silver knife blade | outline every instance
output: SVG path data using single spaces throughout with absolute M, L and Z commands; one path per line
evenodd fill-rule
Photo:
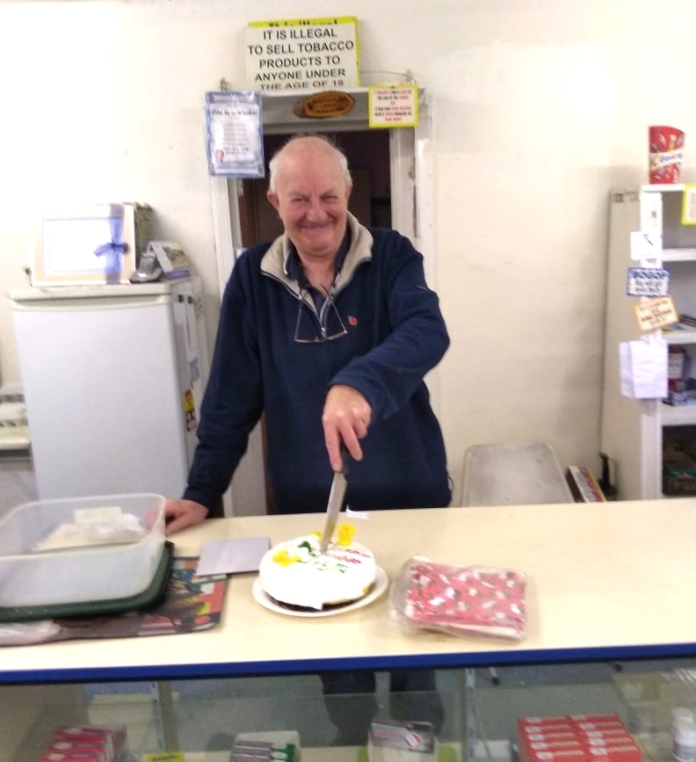
M 320 545 L 320 553 L 325 552 L 327 548 L 336 527 L 338 516 L 343 506 L 347 486 L 346 469 L 345 464 L 346 460 L 344 455 L 343 461 L 344 465 L 343 470 L 335 472 L 332 483 L 327 508 L 327 513 L 325 525 Z

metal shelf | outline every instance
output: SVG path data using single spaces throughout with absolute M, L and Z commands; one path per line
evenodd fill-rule
M 662 426 L 679 426 L 696 425 L 696 405 L 670 406 L 672 405 L 662 404 L 661 411 Z

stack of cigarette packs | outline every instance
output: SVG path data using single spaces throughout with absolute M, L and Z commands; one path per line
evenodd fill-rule
M 550 717 L 526 717 L 518 719 L 519 745 L 521 762 L 641 762 L 642 758 L 641 750 L 619 716 L 615 714 L 601 714 L 597 715 L 574 715 Z
M 426 722 L 403 722 L 392 720 L 383 720 L 377 719 L 372 721 L 370 729 L 368 745 L 368 754 L 369 762 L 436 762 L 438 753 L 438 744 L 432 723 Z
M 276 759 L 280 762 L 297 762 L 296 747 L 291 744 L 278 745 L 272 742 L 254 741 L 236 742 L 231 751 L 230 762 L 269 762 Z
M 243 733 L 236 736 L 230 755 L 230 762 L 267 762 L 271 761 L 286 762 L 300 762 L 301 756 L 299 735 L 298 731 L 270 731 L 254 733 Z
M 126 747 L 126 730 L 124 725 L 106 726 L 78 725 L 61 726 L 55 731 L 49 747 L 42 757 L 40 762 L 116 762 Z

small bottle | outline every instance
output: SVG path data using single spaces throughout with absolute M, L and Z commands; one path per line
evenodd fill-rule
M 600 452 L 599 455 L 602 461 L 602 468 L 601 477 L 599 481 L 599 485 L 607 501 L 613 501 L 618 499 L 618 493 L 616 487 L 612 484 L 610 474 L 609 457 L 605 452 Z
M 673 753 L 674 759 L 678 762 L 696 762 L 696 718 L 693 711 L 684 707 L 677 707 L 672 711 L 673 725 Z

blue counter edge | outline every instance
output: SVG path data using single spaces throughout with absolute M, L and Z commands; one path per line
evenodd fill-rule
M 19 670 L 0 670 L 0 685 L 65 683 L 72 682 L 194 679 L 304 674 L 331 671 L 351 671 L 367 669 L 377 671 L 400 668 L 426 668 L 430 669 L 492 667 L 574 662 L 621 661 L 696 656 L 696 643 L 687 643 L 616 647 L 602 647 L 550 650 L 528 650 L 473 652 L 453 652 L 434 654 L 376 656 L 329 659 L 278 660 L 255 662 L 238 662 L 174 664 L 53 669 Z

